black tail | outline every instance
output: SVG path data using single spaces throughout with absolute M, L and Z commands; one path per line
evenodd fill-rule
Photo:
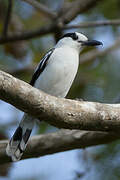
M 29 117 L 26 113 L 23 117 L 23 118 L 19 126 L 16 130 L 13 136 L 9 142 L 6 149 L 6 152 L 9 157 L 10 155 L 13 161 L 17 161 L 20 160 L 23 153 L 27 145 L 28 140 L 32 131 L 34 124 L 34 120 L 30 115 Z

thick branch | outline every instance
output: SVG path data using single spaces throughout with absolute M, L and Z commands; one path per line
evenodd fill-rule
M 38 157 L 46 155 L 65 151 L 79 148 L 83 148 L 91 146 L 109 143 L 115 140 L 120 138 L 120 135 L 118 134 L 103 132 L 92 132 L 73 130 L 60 130 L 59 132 L 46 134 L 32 137 L 30 140 L 26 149 L 26 151 L 23 156 L 22 159 Z M 5 151 L 8 141 L 0 141 L 0 164 L 11 162 L 11 159 L 7 156 L 6 155 Z
M 115 131 L 120 130 L 120 104 L 101 104 L 103 103 L 77 101 L 54 97 L 46 94 L 39 90 L 22 81 L 15 78 L 8 74 L 1 71 L 0 72 L 0 98 L 5 101 L 13 105 L 23 111 L 39 119 L 47 122 L 55 126 L 60 128 L 73 129 L 85 130 L 100 131 Z
M 34 7 L 36 9 L 42 13 L 46 16 L 51 19 L 52 18 L 53 19 L 57 17 L 57 14 L 44 5 L 35 0 L 21 0 L 27 2 L 28 3 Z

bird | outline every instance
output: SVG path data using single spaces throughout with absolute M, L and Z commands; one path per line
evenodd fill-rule
M 79 64 L 79 55 L 83 48 L 87 46 L 95 46 L 102 45 L 102 42 L 95 40 L 89 40 L 83 33 L 75 32 L 71 32 L 63 35 L 52 49 L 49 50 L 44 56 L 39 63 L 34 73 L 30 82 L 30 85 L 41 90 L 50 95 L 55 96 L 59 98 L 65 98 L 68 93 L 77 73 Z M 19 161 L 21 158 L 25 150 L 31 133 L 34 126 L 35 121 L 36 121 L 34 117 L 33 117 L 28 114 L 24 113 L 23 117 L 19 125 L 14 134 L 10 140 L 7 146 L 6 151 L 7 155 L 11 157 L 12 161 Z

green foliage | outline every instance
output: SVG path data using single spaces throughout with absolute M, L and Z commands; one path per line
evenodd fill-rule
M 110 19 L 118 18 L 120 14 L 119 7 L 120 9 L 120 1 L 118 0 L 108 0 L 104 1 L 104 2 L 100 4 L 99 9 L 100 13 L 103 15 L 104 15 L 105 18 Z

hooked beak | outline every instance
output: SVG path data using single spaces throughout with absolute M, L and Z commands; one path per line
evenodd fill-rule
M 80 42 L 82 43 L 82 46 L 96 46 L 103 45 L 103 43 L 99 41 L 93 40 L 86 40 L 88 41 L 84 41 Z

